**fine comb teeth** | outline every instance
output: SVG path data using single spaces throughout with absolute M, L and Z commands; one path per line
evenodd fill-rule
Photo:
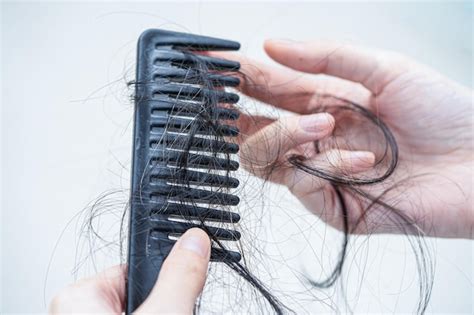
M 223 137 L 237 136 L 239 129 L 217 121 L 238 119 L 238 112 L 229 108 L 214 105 L 220 103 L 235 104 L 239 99 L 238 95 L 224 91 L 221 87 L 233 87 L 239 85 L 239 78 L 227 74 L 237 71 L 241 65 L 237 62 L 201 55 L 192 52 L 215 50 L 238 50 L 241 46 L 237 42 L 176 32 L 152 29 L 144 32 L 138 42 L 135 99 L 134 142 L 132 168 L 132 193 L 131 198 L 127 293 L 127 313 L 132 313 L 147 297 L 157 278 L 161 265 L 179 236 L 192 227 L 201 227 L 218 240 L 235 241 L 240 239 L 240 232 L 203 224 L 207 222 L 237 223 L 241 218 L 237 213 L 216 209 L 220 206 L 236 206 L 240 198 L 225 191 L 231 188 L 236 188 L 239 184 L 238 180 L 227 175 L 229 171 L 236 171 L 239 166 L 238 162 L 229 159 L 229 155 L 237 153 L 239 148 L 237 144 L 226 142 Z M 212 247 L 210 260 L 221 261 L 225 258 L 240 261 L 240 253 Z

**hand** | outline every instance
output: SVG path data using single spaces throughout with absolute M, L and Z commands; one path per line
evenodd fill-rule
M 178 241 L 165 261 L 153 290 L 143 304 L 136 310 L 135 314 L 192 314 L 196 300 L 203 288 L 206 278 L 207 269 L 210 257 L 210 239 L 204 231 L 194 228 L 186 232 Z M 108 313 L 121 314 L 125 308 L 125 288 L 126 266 L 115 266 L 94 277 L 82 280 L 66 288 L 53 299 L 50 305 L 50 313 L 54 314 L 69 313 Z
M 304 154 L 314 166 L 328 165 L 336 171 L 341 170 L 350 175 L 369 171 L 374 165 L 374 152 L 332 149 L 321 153 L 314 152 L 313 142 L 328 137 L 338 122 L 328 113 L 314 113 L 321 109 L 321 95 L 333 95 L 361 105 L 381 118 L 393 132 L 399 147 L 399 166 L 391 177 L 392 183 L 403 182 L 383 195 L 394 206 L 418 224 L 424 234 L 432 236 L 472 238 L 474 221 L 472 198 L 473 157 L 473 123 L 472 91 L 399 54 L 327 42 L 302 43 L 270 40 L 265 43 L 265 50 L 271 58 L 286 67 L 271 67 L 235 54 L 217 53 L 221 57 L 241 61 L 241 71 L 245 76 L 239 89 L 244 93 L 261 101 L 297 114 L 276 120 L 265 117 L 242 115 L 238 125 L 242 132 L 241 157 L 242 165 L 255 174 L 286 186 L 310 210 L 334 227 L 342 229 L 341 210 L 334 198 L 335 192 L 326 181 L 299 170 L 287 163 L 288 154 Z M 379 233 L 396 232 L 387 220 L 387 209 L 377 207 L 365 215 L 365 224 L 357 224 L 369 203 L 361 202 L 346 194 L 350 229 L 354 233 Z M 370 185 L 370 194 L 376 197 L 386 192 L 387 184 Z M 328 75 L 323 77 L 309 77 L 303 73 Z M 275 161 L 282 163 L 275 169 Z M 356 137 L 364 137 L 359 132 Z

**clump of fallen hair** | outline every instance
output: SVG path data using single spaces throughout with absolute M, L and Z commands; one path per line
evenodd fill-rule
M 366 171 L 359 175 L 345 174 L 344 170 L 332 170 L 327 167 L 307 164 L 307 156 L 298 154 L 290 155 L 286 161 L 275 161 L 266 166 L 264 178 L 270 178 L 273 172 L 287 163 L 311 176 L 327 181 L 327 190 L 330 195 L 329 200 L 335 200 L 332 206 L 340 209 L 341 229 L 343 233 L 343 238 L 338 257 L 333 268 L 328 277 L 316 281 L 307 275 L 306 280 L 314 287 L 323 289 L 332 287 L 341 276 L 346 258 L 348 246 L 351 234 L 358 234 L 363 227 L 368 235 L 372 230 L 378 227 L 368 220 L 368 216 L 375 210 L 381 212 L 380 216 L 384 217 L 387 225 L 407 236 L 411 247 L 415 255 L 419 278 L 419 302 L 417 306 L 417 313 L 425 313 L 432 291 L 434 271 L 434 264 L 422 232 L 419 228 L 415 219 L 408 216 L 402 210 L 392 205 L 385 198 L 388 193 L 414 178 L 407 178 L 397 182 L 391 180 L 391 176 L 395 173 L 399 164 L 399 153 L 397 141 L 392 132 L 382 119 L 366 108 L 349 100 L 326 94 L 317 94 L 315 99 L 319 100 L 320 106 L 314 106 L 312 113 L 329 113 L 334 117 L 336 122 L 332 135 L 325 139 L 314 142 L 314 153 L 318 154 L 331 149 L 360 150 L 373 152 L 376 158 L 374 167 L 370 171 Z M 383 183 L 385 188 L 379 195 L 372 195 L 363 188 Z M 354 220 L 353 215 L 355 207 L 362 207 L 360 216 Z M 253 85 L 252 79 L 241 73 L 247 85 Z M 264 85 L 257 88 L 266 89 Z

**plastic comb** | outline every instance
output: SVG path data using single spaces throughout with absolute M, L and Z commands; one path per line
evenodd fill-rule
M 146 298 L 154 285 L 163 262 L 178 237 L 191 227 L 200 227 L 217 240 L 239 240 L 240 232 L 233 230 L 209 225 L 205 222 L 215 221 L 225 223 L 234 223 L 240 220 L 239 214 L 221 209 L 239 204 L 239 197 L 228 193 L 228 189 L 238 187 L 238 180 L 229 176 L 229 172 L 237 170 L 240 165 L 229 157 L 238 152 L 239 145 L 225 141 L 227 137 L 236 136 L 240 130 L 222 121 L 238 119 L 238 112 L 226 106 L 216 106 L 216 104 L 235 104 L 239 99 L 237 94 L 227 92 L 222 88 L 239 85 L 239 79 L 228 74 L 238 70 L 240 66 L 238 62 L 210 57 L 195 52 L 213 50 L 238 50 L 240 46 L 238 42 L 162 30 L 153 29 L 143 32 L 138 42 L 135 95 L 134 134 L 130 212 L 127 294 L 127 313 L 133 312 Z M 240 253 L 212 247 L 211 260 L 233 259 L 239 261 Z

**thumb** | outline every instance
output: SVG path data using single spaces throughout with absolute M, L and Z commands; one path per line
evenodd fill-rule
M 207 234 L 202 229 L 194 228 L 189 230 L 181 236 L 164 262 L 159 275 L 157 282 L 145 302 L 137 309 L 136 313 L 186 314 L 192 314 L 195 303 L 197 298 L 202 291 L 206 278 L 211 249 L 211 243 Z

